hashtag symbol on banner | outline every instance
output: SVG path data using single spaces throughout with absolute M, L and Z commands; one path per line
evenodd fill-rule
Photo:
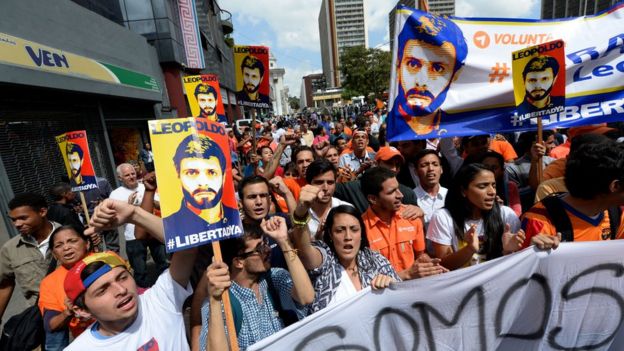
M 511 116 L 511 124 L 515 127 L 524 125 L 523 124 L 523 122 L 517 114 L 515 114 Z
M 502 63 L 502 65 L 498 62 L 497 61 L 496 65 L 491 67 L 491 72 L 489 75 L 490 80 L 488 82 L 493 83 L 497 81 L 498 83 L 502 83 L 505 77 L 509 77 L 509 68 L 506 63 Z
M 175 245 L 175 241 L 173 239 L 169 239 L 167 243 L 167 246 L 169 250 L 173 249 Z

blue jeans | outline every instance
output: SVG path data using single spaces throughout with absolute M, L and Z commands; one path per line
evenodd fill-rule
M 128 257 L 129 262 L 134 272 L 134 278 L 138 286 L 144 288 L 150 287 L 147 281 L 147 269 L 146 265 L 147 253 L 147 248 L 145 244 L 142 240 L 131 240 L 126 242 L 126 253 Z
M 156 266 L 157 273 L 156 275 L 158 276 L 168 268 L 169 264 L 164 244 L 154 239 L 148 239 L 144 241 L 148 248 Z
M 45 351 L 61 351 L 69 345 L 69 334 L 67 329 L 55 332 L 46 331 L 45 340 Z

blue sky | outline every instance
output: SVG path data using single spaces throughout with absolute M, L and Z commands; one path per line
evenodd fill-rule
M 271 52 L 277 60 L 277 66 L 285 68 L 285 84 L 289 87 L 291 96 L 299 96 L 301 78 L 308 74 L 321 72 L 321 61 L 318 22 L 321 0 L 221 0 L 219 5 L 233 14 L 234 34 L 235 43 L 243 45 L 265 45 L 270 47 Z M 456 0 L 456 15 L 463 17 L 486 17 L 539 18 L 541 0 Z M 388 14 L 397 1 L 383 0 L 364 0 L 369 38 L 369 47 L 378 47 L 388 51 L 389 36 L 388 31 Z

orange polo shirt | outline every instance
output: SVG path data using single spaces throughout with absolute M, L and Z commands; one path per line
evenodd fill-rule
M 379 252 L 389 260 L 395 270 L 399 272 L 411 267 L 415 259 L 417 252 L 423 252 L 425 249 L 425 244 L 423 226 L 420 219 L 412 220 L 408 220 L 401 217 L 400 213 L 403 209 L 403 205 L 400 210 L 396 212 L 389 226 L 373 212 L 372 207 L 369 207 L 362 217 L 366 228 L 366 232 L 370 248 L 375 251 Z

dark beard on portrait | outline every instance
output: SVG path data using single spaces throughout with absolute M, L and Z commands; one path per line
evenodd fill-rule
M 438 110 L 445 98 L 448 87 L 436 98 L 428 90 L 422 91 L 414 89 L 410 89 L 406 95 L 403 89 L 399 84 L 399 90 L 396 98 L 398 103 L 398 107 L 400 107 L 400 112 L 403 117 L 420 117 L 429 115 Z M 431 102 L 427 107 L 423 107 L 409 104 L 407 97 L 411 95 L 415 95 L 425 97 L 431 100 Z
M 198 203 L 195 199 L 189 192 L 184 189 L 182 189 L 184 197 L 185 202 L 196 208 L 201 209 L 207 209 L 212 208 L 216 206 L 220 203 L 222 198 L 223 192 L 222 187 L 218 192 L 213 189 L 198 189 L 194 191 L 195 194 L 201 192 L 208 191 L 216 194 L 215 197 L 211 200 L 204 199 L 202 204 Z
M 244 89 L 247 94 L 251 94 L 256 93 L 259 89 L 259 84 L 255 86 L 252 84 L 245 84 L 244 87 Z
M 533 101 L 539 101 L 544 99 L 550 96 L 553 86 L 551 85 L 549 89 L 548 89 L 543 93 L 535 97 L 529 92 L 527 91 L 525 91 L 526 96 L 532 100 Z
M 208 108 L 204 109 L 201 109 L 201 115 L 204 116 L 211 116 L 215 114 L 215 112 L 216 108 Z
M 207 113 L 203 110 L 200 110 L 200 116 L 198 117 L 205 118 L 211 120 L 218 120 L 217 116 L 214 110 L 212 110 L 212 113 Z

